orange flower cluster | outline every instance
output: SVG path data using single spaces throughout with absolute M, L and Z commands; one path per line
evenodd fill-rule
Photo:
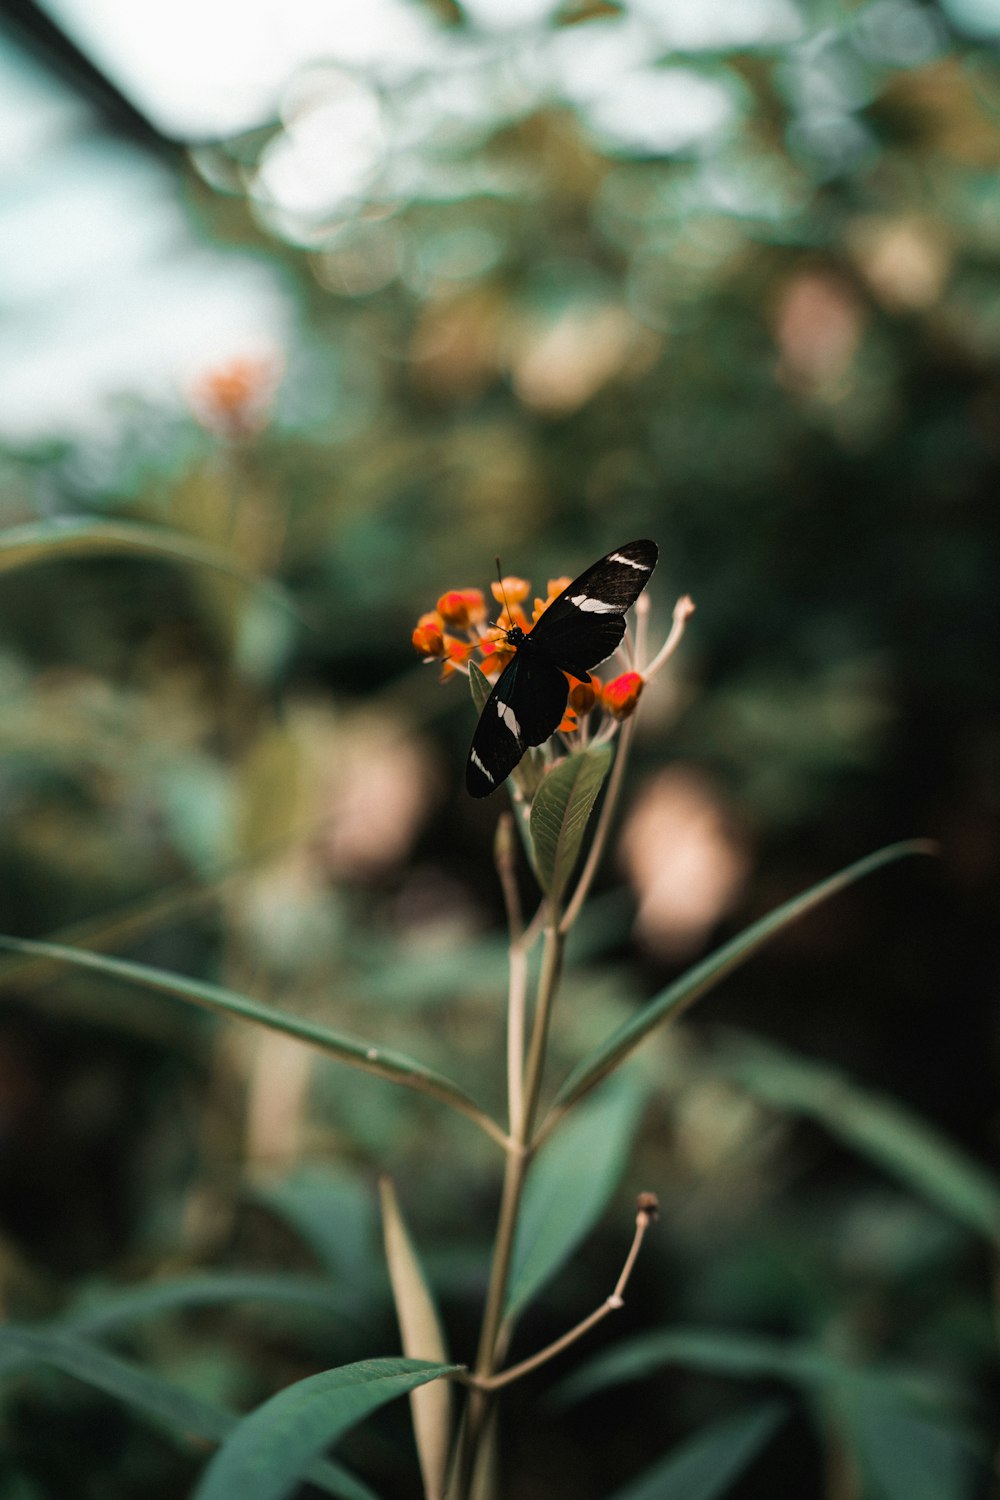
M 421 615 L 412 634 L 413 647 L 427 662 L 441 661 L 443 681 L 458 672 L 469 675 L 469 662 L 479 653 L 479 668 L 489 677 L 497 677 L 516 652 L 507 642 L 507 632 L 516 626 L 527 633 L 555 598 L 571 583 L 569 576 L 548 581 L 546 598 L 535 597 L 530 619 L 524 607 L 532 591 L 528 580 L 509 576 L 491 585 L 493 599 L 502 607 L 494 623 L 489 625 L 485 595 L 476 588 L 451 589 L 440 596 L 434 609 Z M 632 670 L 606 683 L 592 673 L 583 681 L 567 673 L 569 688 L 567 707 L 558 731 L 565 734 L 574 733 L 596 708 L 619 720 L 627 719 L 635 709 L 644 684 L 642 675 Z

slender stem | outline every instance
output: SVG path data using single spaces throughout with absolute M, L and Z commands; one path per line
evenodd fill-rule
M 558 911 L 547 904 L 543 955 L 519 1114 L 511 1122 L 511 1135 L 507 1147 L 500 1209 L 489 1283 L 473 1379 L 477 1388 L 470 1396 L 458 1469 L 457 1497 L 466 1500 L 489 1413 L 488 1382 L 493 1375 L 499 1353 L 515 1234 L 525 1179 L 532 1152 L 531 1139 L 541 1090 L 550 1017 L 561 971 L 565 940 L 560 929 Z
M 525 942 L 524 923 L 516 875 L 516 831 L 513 814 L 504 812 L 499 820 L 494 846 L 494 858 L 503 894 L 510 938 L 508 960 L 507 1054 L 508 1106 L 508 1130 L 513 1132 L 522 1112 L 522 1096 L 529 946 Z
M 618 748 L 593 841 L 574 893 L 567 906 L 561 924 L 561 932 L 568 932 L 575 921 L 588 894 L 606 845 L 622 783 L 626 761 L 634 734 L 635 718 L 634 713 L 623 725 Z M 689 597 L 685 596 L 675 604 L 672 629 L 663 647 L 643 674 L 647 681 L 664 663 L 677 647 L 683 635 L 686 623 L 695 607 Z M 645 650 L 648 623 L 649 601 L 644 594 L 636 602 L 636 632 L 635 659 L 641 663 Z
M 634 666 L 637 662 L 641 663 L 645 657 L 650 607 L 649 596 L 643 593 L 636 602 L 635 609 L 636 622 L 635 641 L 630 665 Z
M 508 1106 L 508 1129 L 512 1138 L 523 1113 L 524 1064 L 528 981 L 528 959 L 542 931 L 548 904 L 543 900 L 528 924 L 520 930 L 516 941 L 510 943 L 508 959 L 509 968 L 507 1034 Z
M 503 895 L 511 942 L 515 944 L 520 941 L 524 926 L 519 892 L 516 877 L 516 833 L 513 814 L 506 812 L 500 815 L 494 845 L 494 859 Z
M 549 1020 L 560 973 L 564 942 L 554 913 L 545 933 L 545 943 L 529 1052 L 525 1072 L 522 1106 L 519 1117 L 511 1123 L 511 1141 L 507 1153 L 499 1219 L 490 1281 L 476 1364 L 476 1374 L 487 1376 L 491 1374 L 506 1292 L 521 1192 L 531 1151 L 530 1142 L 540 1093 Z
M 509 975 L 507 1029 L 508 1128 L 512 1133 L 523 1113 L 523 1082 L 528 970 L 528 954 L 523 941 L 511 942 L 508 958 Z
M 545 928 L 541 970 L 530 1044 L 525 1073 L 524 1105 L 521 1119 L 514 1127 L 513 1133 L 526 1154 L 530 1154 L 532 1138 L 543 1076 L 549 1026 L 552 1009 L 561 973 L 565 944 L 564 930 L 557 910 L 552 908 Z
M 557 1356 L 584 1336 L 611 1312 L 620 1309 L 624 1304 L 621 1299 L 609 1298 L 566 1333 L 535 1354 L 480 1383 L 481 1387 L 491 1392 L 495 1392 L 513 1383 Z
M 650 680 L 661 668 L 677 648 L 684 633 L 687 621 L 695 610 L 695 605 L 689 596 L 682 596 L 675 605 L 671 630 L 663 646 L 654 659 L 645 670 L 643 674 L 646 680 Z
M 624 1306 L 624 1292 L 633 1270 L 646 1232 L 657 1213 L 651 1195 L 643 1195 L 637 1212 L 635 1233 L 624 1265 L 611 1295 L 598 1307 L 566 1333 L 527 1359 L 479 1383 L 492 1392 L 498 1390 L 536 1369 L 561 1353 L 586 1334 L 612 1312 L 619 1310 Z
M 601 811 L 591 846 L 572 897 L 567 905 L 560 926 L 560 933 L 566 934 L 573 924 L 588 894 L 606 845 L 623 780 L 625 767 L 634 734 L 635 714 L 624 723 Z

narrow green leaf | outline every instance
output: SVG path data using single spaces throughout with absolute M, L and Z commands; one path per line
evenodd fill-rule
M 393 1184 L 387 1176 L 380 1180 L 385 1249 L 404 1353 L 409 1357 L 445 1363 L 448 1355 L 439 1314 L 405 1222 Z M 450 1384 L 439 1380 L 413 1391 L 410 1395 L 414 1432 L 426 1500 L 443 1500 L 451 1441 L 452 1406 Z
M 365 1360 L 316 1374 L 285 1388 L 243 1419 L 212 1460 L 194 1494 L 193 1500 L 278 1500 L 292 1492 L 311 1460 L 374 1410 L 422 1385 L 451 1373 L 460 1367 L 396 1358 Z
M 772 1105 L 816 1120 L 841 1140 L 955 1218 L 996 1243 L 1000 1242 L 1000 1181 L 919 1117 L 892 1099 L 862 1087 L 833 1067 L 797 1056 L 771 1044 L 732 1035 L 715 1055 L 714 1066 L 728 1079 Z
M 688 1439 L 669 1455 L 623 1488 L 615 1491 L 610 1500 L 716 1500 L 728 1490 L 771 1439 L 786 1415 L 786 1407 L 780 1402 L 770 1402 L 710 1424 Z
M 554 902 L 559 900 L 575 867 L 590 815 L 611 763 L 612 754 L 610 745 L 573 754 L 547 774 L 536 792 L 531 808 L 530 829 L 536 855 L 536 868 L 543 889 Z
M 227 551 L 167 528 L 128 522 L 99 522 L 72 519 L 25 524 L 0 531 L 0 573 L 72 556 L 93 555 L 135 555 L 159 558 L 213 570 L 237 579 L 269 599 L 285 611 L 297 616 L 299 612 L 287 594 L 273 583 L 238 567 Z
M 90 1336 L 111 1332 L 147 1319 L 197 1307 L 223 1305 L 236 1302 L 299 1306 L 340 1318 L 351 1317 L 357 1303 L 353 1293 L 332 1288 L 327 1281 L 310 1277 L 275 1274 L 203 1273 L 140 1286 L 104 1290 L 96 1300 L 92 1297 L 61 1315 L 57 1322 L 60 1329 Z
M 9 1375 L 22 1370 L 26 1365 L 43 1364 L 56 1368 L 121 1401 L 171 1429 L 188 1432 L 215 1443 L 222 1441 L 238 1419 L 224 1408 L 188 1392 L 126 1360 L 70 1333 L 7 1324 L 0 1328 L 0 1374 Z
M 241 1425 L 238 1416 L 224 1407 L 193 1394 L 132 1363 L 70 1334 L 4 1324 L 0 1329 L 0 1376 L 15 1374 L 36 1363 L 53 1367 L 120 1401 L 167 1430 L 219 1444 Z M 342 1500 L 378 1500 L 372 1491 L 339 1465 L 325 1460 L 312 1463 L 306 1471 L 310 1480 Z
M 846 1429 L 850 1447 L 867 1482 L 865 1492 L 877 1500 L 970 1500 L 983 1492 L 987 1455 L 976 1455 L 969 1435 L 962 1428 L 932 1418 L 899 1400 L 894 1393 L 881 1387 L 860 1386 L 840 1394 L 834 1409 Z
M 457 1085 L 405 1055 L 349 1037 L 211 983 L 191 979 L 156 968 L 64 946 L 0 935 L 0 948 L 61 961 L 114 978 L 129 981 L 228 1016 L 260 1024 L 323 1050 L 343 1063 L 438 1099 L 470 1118 L 495 1139 L 503 1141 L 503 1132 Z
M 586 1363 L 559 1385 L 552 1396 L 561 1405 L 582 1400 L 603 1389 L 654 1375 L 666 1368 L 678 1366 L 741 1379 L 780 1378 L 795 1384 L 815 1384 L 833 1380 L 844 1368 L 825 1352 L 811 1345 L 736 1331 L 690 1328 L 658 1329 L 618 1343 Z
M 515 1315 L 564 1264 L 597 1223 L 620 1181 L 643 1106 L 643 1095 L 631 1080 L 623 1079 L 598 1098 L 581 1107 L 541 1149 L 528 1174 L 514 1246 L 506 1311 L 507 1316 Z
M 333 1279 L 349 1288 L 356 1307 L 364 1300 L 373 1281 L 382 1284 L 374 1200 L 369 1185 L 348 1169 L 328 1163 L 309 1163 L 278 1178 L 250 1185 L 247 1195 L 293 1228 Z
M 909 855 L 935 853 L 935 846 L 927 841 L 915 840 L 895 844 L 869 855 L 776 908 L 691 969 L 629 1019 L 570 1073 L 554 1101 L 554 1112 L 562 1112 L 617 1067 L 658 1026 L 675 1017 L 713 987 L 786 926 L 850 884 L 893 861 Z
M 821 1346 L 803 1341 L 778 1339 L 743 1331 L 679 1327 L 654 1330 L 616 1344 L 581 1367 L 559 1385 L 552 1395 L 557 1405 L 575 1403 L 611 1386 L 650 1377 L 669 1367 L 683 1367 L 738 1380 L 779 1379 L 798 1387 L 850 1387 L 864 1383 L 866 1388 L 882 1387 L 907 1400 L 932 1402 L 944 1408 L 959 1401 L 961 1394 L 953 1385 L 919 1369 L 902 1365 L 860 1366 L 838 1358 Z
M 492 690 L 492 683 L 475 661 L 469 661 L 469 677 L 471 693 L 476 711 L 481 714 Z

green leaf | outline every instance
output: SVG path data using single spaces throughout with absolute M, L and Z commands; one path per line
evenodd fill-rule
M 553 1396 L 560 1405 L 582 1400 L 603 1389 L 654 1375 L 666 1368 L 679 1366 L 735 1378 L 782 1378 L 796 1384 L 820 1384 L 835 1378 L 843 1368 L 829 1354 L 811 1345 L 735 1331 L 691 1328 L 666 1328 L 652 1331 L 618 1343 L 588 1362 L 559 1385 Z
M 143 1320 L 193 1308 L 239 1302 L 299 1306 L 340 1318 L 356 1315 L 356 1298 L 352 1292 L 336 1290 L 325 1280 L 301 1276 L 274 1274 L 204 1273 L 135 1287 L 107 1289 L 72 1308 L 58 1319 L 59 1329 L 94 1336 L 117 1330 Z
M 800 1388 L 835 1387 L 845 1389 L 863 1383 L 866 1389 L 880 1387 L 908 1400 L 930 1402 L 945 1407 L 958 1402 L 962 1394 L 950 1384 L 921 1370 L 901 1365 L 860 1366 L 840 1359 L 821 1346 L 803 1341 L 779 1339 L 741 1331 L 679 1327 L 655 1330 L 621 1342 L 589 1361 L 558 1386 L 552 1397 L 560 1405 L 582 1400 L 604 1389 L 655 1375 L 664 1369 L 678 1366 L 736 1379 L 780 1379 Z
M 898 1399 L 891 1391 L 865 1385 L 842 1393 L 835 1408 L 842 1424 L 846 1427 L 849 1444 L 868 1483 L 865 1492 L 875 1500 L 971 1500 L 982 1492 L 986 1455 L 976 1455 L 971 1439 L 962 1428 L 930 1418 Z
M 0 1327 L 0 1376 L 20 1373 L 26 1365 L 41 1364 L 51 1366 L 118 1400 L 170 1431 L 215 1443 L 221 1443 L 241 1425 L 239 1418 L 226 1408 L 192 1394 L 126 1360 L 65 1333 L 6 1325 Z M 306 1471 L 310 1480 L 343 1500 L 377 1500 L 373 1492 L 338 1464 L 324 1461 L 311 1464 Z
M 249 1186 L 249 1197 L 292 1226 L 330 1276 L 350 1288 L 356 1309 L 375 1278 L 381 1286 L 374 1199 L 369 1185 L 349 1170 L 330 1164 L 311 1163 L 276 1179 Z
M 384 1176 L 380 1181 L 385 1250 L 404 1352 L 408 1357 L 447 1362 L 448 1354 L 438 1312 L 407 1227 L 391 1180 Z M 437 1500 L 444 1494 L 451 1440 L 452 1406 L 449 1382 L 438 1381 L 411 1392 L 410 1398 L 415 1438 L 426 1498 Z
M 158 558 L 210 569 L 240 580 L 287 612 L 298 617 L 299 611 L 286 593 L 276 585 L 236 566 L 227 551 L 170 529 L 128 522 L 96 522 L 81 520 L 49 521 L 13 527 L 0 531 L 0 573 L 74 556 L 93 555 L 135 555 Z
M 227 1016 L 254 1022 L 319 1048 L 343 1063 L 437 1099 L 470 1118 L 495 1139 L 502 1142 L 503 1132 L 457 1085 L 405 1055 L 349 1037 L 208 982 L 192 980 L 167 971 L 74 948 L 0 935 L 0 948 L 61 961 L 153 989 Z
M 889 846 L 860 860 L 790 900 L 749 927 L 691 969 L 629 1019 L 570 1073 L 554 1101 L 553 1110 L 559 1114 L 621 1064 L 658 1026 L 675 1017 L 724 978 L 787 925 L 850 884 L 893 861 L 909 855 L 935 853 L 935 845 L 915 839 Z
M 865 1089 L 833 1067 L 798 1057 L 774 1045 L 732 1035 L 714 1056 L 715 1066 L 727 1079 L 779 1109 L 792 1111 L 817 1121 L 831 1133 L 941 1209 L 996 1243 L 1000 1241 L 1000 1181 L 921 1119 L 894 1100 Z
M 554 902 L 560 899 L 576 864 L 590 815 L 611 763 L 612 754 L 610 745 L 573 754 L 546 775 L 536 793 L 531 808 L 530 829 L 535 851 L 537 873 L 543 889 Z
M 658 1463 L 623 1488 L 615 1491 L 610 1500 L 716 1500 L 727 1491 L 770 1440 L 787 1413 L 783 1403 L 769 1402 L 736 1415 L 719 1420 L 702 1429 Z
M 493 685 L 490 680 L 482 671 L 475 661 L 469 661 L 469 674 L 470 688 L 473 700 L 477 713 L 481 714 L 491 693 Z
M 541 1149 L 528 1174 L 513 1252 L 506 1315 L 515 1315 L 565 1263 L 599 1220 L 622 1177 L 643 1104 L 643 1095 L 631 1080 L 621 1079 L 616 1086 L 580 1108 Z
M 207 1467 L 192 1500 L 279 1500 L 293 1490 L 311 1461 L 350 1428 L 383 1405 L 431 1381 L 456 1371 L 459 1367 L 400 1358 L 366 1360 L 316 1374 L 283 1389 L 242 1420 Z

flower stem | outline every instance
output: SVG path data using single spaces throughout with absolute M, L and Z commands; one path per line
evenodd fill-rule
M 520 1116 L 511 1122 L 511 1139 L 507 1153 L 500 1212 L 490 1282 L 476 1363 L 476 1374 L 487 1376 L 492 1373 L 496 1342 L 502 1318 L 522 1188 L 531 1152 L 531 1140 L 541 1087 L 549 1022 L 561 969 L 564 940 L 556 917 L 553 913 L 545 931 L 542 965 L 525 1076 Z
M 572 897 L 567 905 L 560 924 L 560 932 L 565 935 L 573 925 L 588 894 L 606 845 L 623 780 L 625 767 L 633 738 L 636 719 L 634 715 L 624 723 L 603 804 L 589 852 Z
M 498 1357 L 516 1229 L 525 1179 L 532 1152 L 532 1138 L 542 1084 L 549 1024 L 562 966 L 565 939 L 560 926 L 558 911 L 551 907 L 547 911 L 541 969 L 518 1117 L 512 1119 L 510 1138 L 506 1149 L 504 1177 L 491 1272 L 474 1372 L 477 1388 L 470 1396 L 458 1465 L 457 1500 L 466 1500 L 489 1413 L 488 1383 L 493 1375 Z
M 565 1334 L 528 1358 L 496 1375 L 490 1377 L 486 1384 L 489 1391 L 496 1391 L 513 1382 L 551 1360 L 581 1338 L 612 1312 L 619 1310 L 624 1306 L 624 1294 L 647 1230 L 657 1213 L 655 1197 L 645 1193 L 640 1198 L 636 1216 L 636 1228 L 628 1254 L 614 1289 L 604 1302 Z
M 684 633 L 687 621 L 695 611 L 695 605 L 689 596 L 682 596 L 674 606 L 672 628 L 662 648 L 646 668 L 643 675 L 649 681 L 661 668 L 677 648 Z

